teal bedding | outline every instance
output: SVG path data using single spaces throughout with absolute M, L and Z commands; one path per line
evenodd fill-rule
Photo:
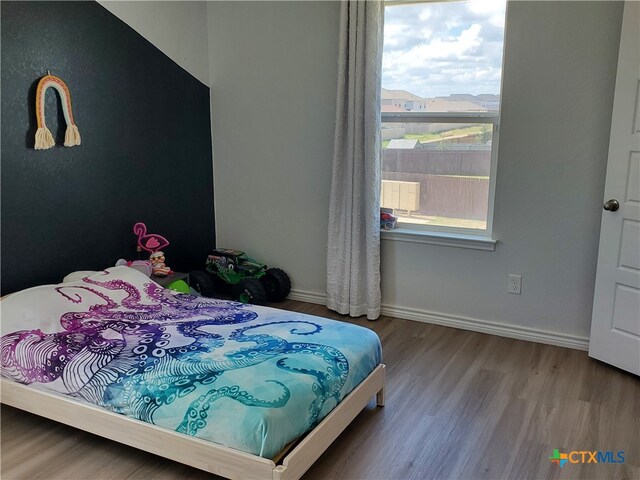
M 2 301 L 2 375 L 18 382 L 48 389 L 153 424 L 267 458 L 273 458 L 287 445 L 314 427 L 381 362 L 381 346 L 377 335 L 367 328 L 299 313 L 175 293 L 162 288 L 140 273 L 127 267 L 114 267 L 73 282 L 32 288 L 12 295 Z

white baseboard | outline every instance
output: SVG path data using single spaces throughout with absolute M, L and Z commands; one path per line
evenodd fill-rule
M 290 293 L 287 298 L 291 300 L 301 301 L 303 302 L 315 304 L 326 305 L 326 294 L 301 290 L 293 289 Z
M 386 305 L 382 305 L 381 310 L 382 315 L 391 316 L 396 318 L 410 320 L 483 333 L 546 344 L 581 350 L 588 350 L 589 344 L 589 338 L 521 326 L 507 324 L 469 317 L 445 314 L 431 311 Z M 326 295 L 322 293 L 299 290 L 292 290 L 288 298 L 293 300 L 322 305 L 326 305 Z
M 582 337 L 544 330 L 496 322 L 469 317 L 457 316 L 422 310 L 383 305 L 381 311 L 383 315 L 445 326 L 517 339 L 581 350 L 588 350 L 589 341 L 588 337 Z

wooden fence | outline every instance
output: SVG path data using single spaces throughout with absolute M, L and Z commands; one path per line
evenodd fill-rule
M 391 172 L 416 173 L 439 175 L 490 176 L 491 150 L 428 150 L 418 149 L 414 150 L 406 149 L 383 149 L 382 171 Z
M 480 178 L 476 177 L 394 172 L 382 171 L 382 180 L 394 180 L 420 182 L 420 209 L 416 212 L 423 215 L 453 218 L 460 218 L 486 221 L 488 207 L 489 177 Z

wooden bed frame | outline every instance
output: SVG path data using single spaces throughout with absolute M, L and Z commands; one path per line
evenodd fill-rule
M 4 378 L 1 379 L 0 402 L 7 405 L 146 451 L 226 478 L 248 480 L 258 479 L 287 480 L 300 478 L 351 422 L 365 407 L 372 397 L 376 395 L 377 405 L 384 406 L 385 364 L 380 364 L 329 413 L 315 428 L 304 436 L 291 450 L 284 454 L 278 462 L 193 437 L 114 413 L 108 410 L 40 389 L 23 385 Z

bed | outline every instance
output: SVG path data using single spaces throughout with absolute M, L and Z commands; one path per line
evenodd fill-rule
M 60 284 L 35 287 L 11 295 L 2 300 L 2 403 L 9 405 L 229 478 L 298 479 L 375 395 L 379 406 L 384 404 L 384 367 L 379 339 L 371 330 L 347 323 L 265 307 L 181 294 L 164 289 L 136 270 L 121 265 Z

